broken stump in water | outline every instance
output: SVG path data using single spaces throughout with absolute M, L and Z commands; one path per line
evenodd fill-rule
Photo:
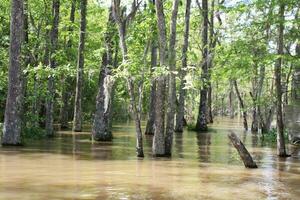
M 242 142 L 235 133 L 232 132 L 231 134 L 228 134 L 228 136 L 233 145 L 237 150 L 246 168 L 257 168 L 257 166 L 255 162 L 254 162 L 252 157 Z

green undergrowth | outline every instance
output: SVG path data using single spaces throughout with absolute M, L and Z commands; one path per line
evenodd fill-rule
M 276 128 L 272 128 L 270 131 L 261 135 L 261 139 L 264 143 L 269 144 L 276 144 L 277 142 L 277 130 Z M 288 141 L 288 133 L 286 129 L 284 132 L 284 137 L 287 144 Z
M 22 131 L 22 138 L 25 140 L 29 139 L 30 140 L 38 140 L 46 138 L 46 135 L 45 130 L 42 129 L 38 127 L 24 127 Z

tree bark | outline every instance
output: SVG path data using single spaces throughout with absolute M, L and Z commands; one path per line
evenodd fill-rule
M 21 56 L 21 50 L 24 34 L 23 26 L 24 20 L 23 8 L 24 4 L 24 0 L 11 0 L 11 10 L 10 33 L 9 61 L 8 84 L 8 91 L 6 103 L 4 122 L 3 128 L 3 132 L 1 141 L 2 145 L 21 145 L 21 114 L 23 97 L 22 82 Z
M 282 93 L 281 74 L 281 70 L 283 58 L 282 57 L 284 54 L 283 50 L 284 46 L 284 40 L 283 36 L 284 28 L 284 18 L 285 6 L 284 1 L 280 3 L 279 15 L 279 19 L 280 19 L 278 27 L 278 35 L 277 52 L 279 57 L 278 58 L 275 65 L 275 75 L 276 95 L 276 105 L 277 137 L 277 152 L 278 156 L 282 157 L 286 157 L 287 155 L 285 146 L 284 135 L 284 126 L 283 122 L 282 105 Z
M 62 83 L 63 84 L 62 89 L 62 105 L 60 113 L 61 118 L 60 119 L 61 127 L 62 129 L 66 129 L 69 127 L 68 123 L 69 117 L 69 112 L 68 112 L 70 96 L 69 87 L 70 81 L 68 77 L 64 77 Z M 74 32 L 73 25 L 75 21 L 75 20 L 76 0 L 72 0 L 69 20 L 71 24 L 68 31 L 69 33 L 69 37 L 71 37 L 73 30 Z M 72 40 L 69 38 L 67 42 L 67 49 L 70 51 L 72 47 Z M 71 58 L 69 61 L 72 62 L 72 57 L 73 56 L 69 55 Z
M 122 10 L 121 12 L 120 0 L 113 0 L 112 3 L 112 7 L 113 15 L 117 24 L 119 35 L 120 41 L 120 45 L 122 52 L 123 59 L 123 63 L 127 63 L 128 59 L 128 53 L 126 39 L 126 27 L 128 24 L 130 19 L 132 19 L 135 14 L 135 13 L 139 6 L 138 2 L 134 1 L 131 12 L 126 16 L 126 15 Z M 134 116 L 135 121 L 135 125 L 137 142 L 136 151 L 137 149 L 137 157 L 144 157 L 143 148 L 143 144 L 141 127 L 140 118 L 140 111 L 137 107 L 137 104 L 135 98 L 134 85 L 133 81 L 131 77 L 127 77 L 128 90 L 129 92 L 131 109 Z
M 73 130 L 73 131 L 77 132 L 81 132 L 82 130 L 82 90 L 84 78 L 83 76 L 84 74 L 84 50 L 85 46 L 86 18 L 86 14 L 87 0 L 81 0 L 80 5 L 80 12 L 81 16 L 80 27 L 80 35 L 78 51 L 77 69 L 76 90 L 74 108 Z
M 59 16 L 60 0 L 53 0 L 52 9 L 52 17 L 53 15 L 52 28 L 50 34 L 50 44 L 51 46 L 50 55 L 48 58 L 50 61 L 50 68 L 53 69 L 55 68 L 57 64 L 56 65 L 55 53 L 57 49 L 58 43 L 58 34 Z M 46 116 L 45 127 L 47 136 L 51 137 L 54 136 L 53 121 L 54 100 L 55 92 L 54 78 L 55 77 L 51 76 L 48 79 L 48 95 L 46 99 Z
M 208 85 L 207 104 L 207 109 L 208 107 L 207 114 L 207 122 L 209 123 L 213 123 L 212 103 L 212 92 L 211 75 L 211 71 L 213 67 L 213 61 L 215 48 L 216 44 L 216 40 L 214 30 L 214 16 L 215 12 L 214 10 L 215 4 L 215 0 L 211 0 L 210 20 L 209 23 L 209 47 L 208 66 L 208 71 L 209 69 L 208 76 Z
M 185 20 L 184 37 L 184 42 L 182 48 L 182 64 L 180 72 L 180 81 L 179 96 L 178 109 L 176 117 L 176 122 L 175 131 L 178 132 L 183 132 L 184 122 L 184 117 L 185 111 L 184 113 L 185 106 L 185 102 L 186 90 L 184 89 L 186 82 L 185 78 L 186 74 L 187 62 L 187 54 L 189 42 L 190 19 L 190 14 L 191 0 L 186 0 Z
M 165 156 L 165 141 L 164 137 L 165 125 L 165 95 L 166 79 L 165 75 L 160 75 L 156 80 L 156 89 L 155 104 L 156 102 L 155 111 L 155 131 L 153 140 L 153 144 L 152 148 L 153 156 Z M 165 20 L 164 9 L 162 0 L 156 0 L 155 2 L 157 19 L 159 44 L 159 53 L 160 67 L 166 66 L 166 55 L 167 45 L 166 40 L 167 42 L 166 33 L 166 24 Z
M 148 118 L 145 133 L 147 135 L 154 135 L 154 129 L 155 111 L 155 104 L 156 86 L 156 81 L 154 78 L 151 82 L 150 101 L 148 116 Z M 157 43 L 156 38 L 153 38 L 151 44 L 151 72 L 153 75 L 154 68 L 157 67 Z M 154 5 L 154 0 L 150 0 L 150 2 L 149 3 Z M 153 9 L 153 15 L 151 16 L 156 17 L 154 16 L 155 12 L 155 9 Z M 153 36 L 155 36 L 154 34 Z
M 167 117 L 166 129 L 165 142 L 165 153 L 167 156 L 171 156 L 172 151 L 172 147 L 174 128 L 174 124 L 176 96 L 176 83 L 175 79 L 176 63 L 176 52 L 175 48 L 176 44 L 176 28 L 177 20 L 178 8 L 179 0 L 174 0 L 173 3 L 171 22 L 170 29 L 169 53 L 168 57 L 169 61 L 169 74 L 168 81 L 169 79 L 168 90 L 168 96 Z
M 244 102 L 242 98 L 238 88 L 237 81 L 235 80 L 233 80 L 233 83 L 235 88 L 236 94 L 238 98 L 241 110 L 242 110 L 243 120 L 243 124 L 245 131 L 248 131 L 247 115 L 247 113 L 245 109 Z
M 207 101 L 208 81 L 208 30 L 208 1 L 206 0 L 202 0 L 202 15 L 203 19 L 202 42 L 202 68 L 201 77 L 202 87 L 200 91 L 200 98 L 199 111 L 195 130 L 202 132 L 200 131 L 206 131 L 208 130 L 207 123 L 207 116 L 206 118 L 207 112 Z
M 154 78 L 151 82 L 150 101 L 148 118 L 145 133 L 147 135 L 154 135 L 154 129 L 155 111 L 155 104 L 156 86 L 156 81 Z M 158 66 L 157 65 L 157 48 L 154 41 L 152 41 L 151 54 L 151 71 L 153 72 L 154 67 Z
M 252 157 L 242 142 L 235 133 L 232 133 L 228 135 L 228 136 L 233 145 L 237 150 L 246 168 L 257 168 L 257 166 L 255 162 L 254 162 Z
M 108 29 L 106 33 L 105 46 L 106 44 L 106 50 L 102 57 L 102 64 L 100 72 L 99 81 L 99 86 L 98 93 L 96 99 L 96 110 L 94 116 L 94 120 L 92 130 L 92 136 L 94 140 L 99 141 L 111 141 L 113 137 L 111 130 L 110 117 L 111 119 L 112 96 L 112 92 L 114 83 L 113 79 L 111 75 L 111 69 L 110 69 L 113 64 L 112 51 L 113 42 L 112 40 L 114 36 L 114 25 L 112 11 L 110 8 L 109 19 L 107 25 Z

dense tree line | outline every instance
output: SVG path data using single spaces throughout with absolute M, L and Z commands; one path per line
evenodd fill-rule
M 143 131 L 141 125 L 141 120 L 147 120 L 145 134 L 153 135 L 153 156 L 171 156 L 174 131 L 181 132 L 187 124 L 200 134 L 208 130 L 209 124 L 214 122 L 214 116 L 227 115 L 233 118 L 240 114 L 243 119 L 244 128 L 247 132 L 250 118 L 252 133 L 260 131 L 265 135 L 270 131 L 272 120 L 276 114 L 278 155 L 286 156 L 284 137 L 284 108 L 293 102 L 299 88 L 297 82 L 299 74 L 299 2 L 295 0 L 255 0 L 237 3 L 229 0 L 134 0 L 130 2 L 118 0 L 104 3 L 96 0 L 57 0 L 47 1 L 17 0 L 5 1 L 1 0 L 0 48 L 0 111 L 3 122 L 2 145 L 21 145 L 26 133 L 44 132 L 48 136 L 54 136 L 56 128 L 67 129 L 71 120 L 73 131 L 80 132 L 84 130 L 83 124 L 92 124 L 91 139 L 98 141 L 110 141 L 114 138 L 111 129 L 113 121 L 134 120 L 137 140 L 137 156 L 143 157 Z

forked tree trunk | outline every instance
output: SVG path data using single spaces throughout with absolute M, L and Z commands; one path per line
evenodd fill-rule
M 237 81 L 235 80 L 233 80 L 233 83 L 235 88 L 236 94 L 238 98 L 241 110 L 242 110 L 243 124 L 245 131 L 248 131 L 247 114 L 247 111 L 246 113 L 244 102 L 242 98 L 238 88 Z
M 185 111 L 184 113 L 185 106 L 185 102 L 186 90 L 184 89 L 186 81 L 185 80 L 187 64 L 187 54 L 189 42 L 190 13 L 191 1 L 192 0 L 186 0 L 185 22 L 184 35 L 184 41 L 182 49 L 182 64 L 180 72 L 180 81 L 179 96 L 178 109 L 176 117 L 176 122 L 175 131 L 178 132 L 183 132 L 184 122 L 184 117 Z
M 84 70 L 84 54 L 85 42 L 86 22 L 86 14 L 87 0 L 81 0 L 80 3 L 80 12 L 81 16 L 80 27 L 80 35 L 78 51 L 77 69 L 76 90 L 74 108 L 73 130 L 73 131 L 80 132 L 82 131 L 82 90 L 84 78 L 83 76 Z
M 24 19 L 23 10 L 24 3 L 23 0 L 11 0 L 11 11 L 10 34 L 9 61 L 8 84 L 8 93 L 6 103 L 4 122 L 3 128 L 3 132 L 1 141 L 2 145 L 21 145 L 21 115 L 23 95 L 22 84 L 21 54 L 21 50 L 24 33 L 23 26 Z
M 246 168 L 257 168 L 257 166 L 255 162 L 254 162 L 252 157 L 242 142 L 235 133 L 232 133 L 228 135 L 228 136 L 230 140 L 233 145 L 237 150 Z
M 52 17 L 53 15 L 52 28 L 50 34 L 50 45 L 51 47 L 49 59 L 50 61 L 50 68 L 54 69 L 57 65 L 55 57 L 55 51 L 57 50 L 58 42 L 58 34 L 59 16 L 60 0 L 53 0 L 52 9 Z M 51 76 L 48 79 L 48 94 L 46 100 L 46 114 L 45 127 L 47 136 L 52 137 L 54 136 L 53 121 L 54 104 L 55 90 L 54 78 L 55 77 Z
M 112 0 L 112 7 L 113 15 L 117 24 L 118 28 L 119 35 L 120 41 L 120 45 L 122 52 L 123 59 L 123 63 L 127 63 L 128 61 L 128 52 L 126 40 L 126 27 L 134 16 L 139 6 L 138 2 L 134 1 L 131 12 L 126 16 L 126 15 L 123 11 L 120 4 L 120 0 Z M 136 146 L 137 154 L 138 157 L 144 157 L 143 148 L 143 144 L 141 127 L 140 118 L 140 111 L 137 107 L 137 103 L 135 98 L 134 85 L 133 81 L 131 77 L 127 77 L 128 90 L 129 92 L 131 109 L 134 116 L 137 142 Z
M 173 3 L 171 22 L 170 31 L 169 52 L 168 58 L 169 60 L 168 65 L 169 63 L 169 75 L 168 80 L 169 78 L 168 91 L 168 96 L 167 117 L 166 129 L 165 142 L 165 153 L 167 156 L 171 156 L 172 150 L 173 137 L 174 129 L 174 124 L 176 97 L 176 83 L 175 79 L 176 63 L 176 53 L 175 49 L 176 43 L 176 30 L 177 20 L 178 8 L 179 0 L 174 0 Z
M 202 54 L 202 72 L 201 77 L 202 87 L 200 91 L 200 100 L 198 116 L 196 125 L 195 129 L 198 131 L 206 131 L 208 130 L 207 123 L 207 103 L 208 83 L 208 32 L 208 0 L 202 0 L 202 12 L 203 20 L 202 41 L 202 48 L 203 46 Z

